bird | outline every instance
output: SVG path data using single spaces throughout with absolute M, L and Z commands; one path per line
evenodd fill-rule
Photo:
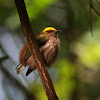
M 50 27 L 46 27 L 38 36 L 36 39 L 39 46 L 40 52 L 42 53 L 44 60 L 45 64 L 47 68 L 53 64 L 56 60 L 58 56 L 60 48 L 60 39 L 58 37 L 58 33 L 61 31 L 59 30 L 54 29 L 56 28 Z M 23 47 L 21 51 L 20 50 L 19 59 L 20 64 L 16 67 L 16 71 L 18 75 L 19 74 L 24 70 L 27 65 L 29 66 L 28 71 L 27 69 L 26 76 L 27 76 L 33 71 L 36 69 L 36 66 L 30 51 L 29 48 L 28 44 L 26 43 Z

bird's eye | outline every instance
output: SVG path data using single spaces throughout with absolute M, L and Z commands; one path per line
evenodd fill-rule
M 46 32 L 50 33 L 52 31 L 50 30 L 46 31 Z

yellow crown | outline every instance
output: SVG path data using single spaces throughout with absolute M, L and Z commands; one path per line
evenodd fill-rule
M 56 31 L 56 29 L 52 27 L 47 27 L 40 33 L 43 33 L 49 30 Z

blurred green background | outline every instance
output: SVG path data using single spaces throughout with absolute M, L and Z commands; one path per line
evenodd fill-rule
M 46 27 L 51 26 L 62 31 L 59 33 L 59 37 L 61 41 L 61 48 L 59 56 L 55 64 L 53 64 L 51 68 L 48 69 L 51 78 L 56 92 L 58 97 L 59 97 L 59 100 L 100 100 L 100 44 L 100 18 L 93 10 L 92 13 L 93 37 L 91 36 L 90 27 L 90 22 L 89 1 L 87 0 L 25 0 L 26 5 L 29 17 L 33 30 L 34 31 L 36 36 Z M 27 78 L 25 75 L 27 68 L 19 75 L 17 75 L 15 69 L 16 67 L 19 63 L 18 59 L 20 50 L 22 49 L 22 47 L 25 43 L 25 39 L 22 30 L 16 7 L 14 1 L 15 0 L 0 0 L 0 100 L 47 100 L 46 94 L 45 93 L 39 76 L 37 71 L 32 72 Z M 98 11 L 100 11 L 100 1 L 98 0 L 93 0 L 93 4 Z

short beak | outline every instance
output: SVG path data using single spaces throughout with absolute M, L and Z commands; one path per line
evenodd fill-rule
M 62 32 L 60 30 L 56 30 L 56 33 Z

